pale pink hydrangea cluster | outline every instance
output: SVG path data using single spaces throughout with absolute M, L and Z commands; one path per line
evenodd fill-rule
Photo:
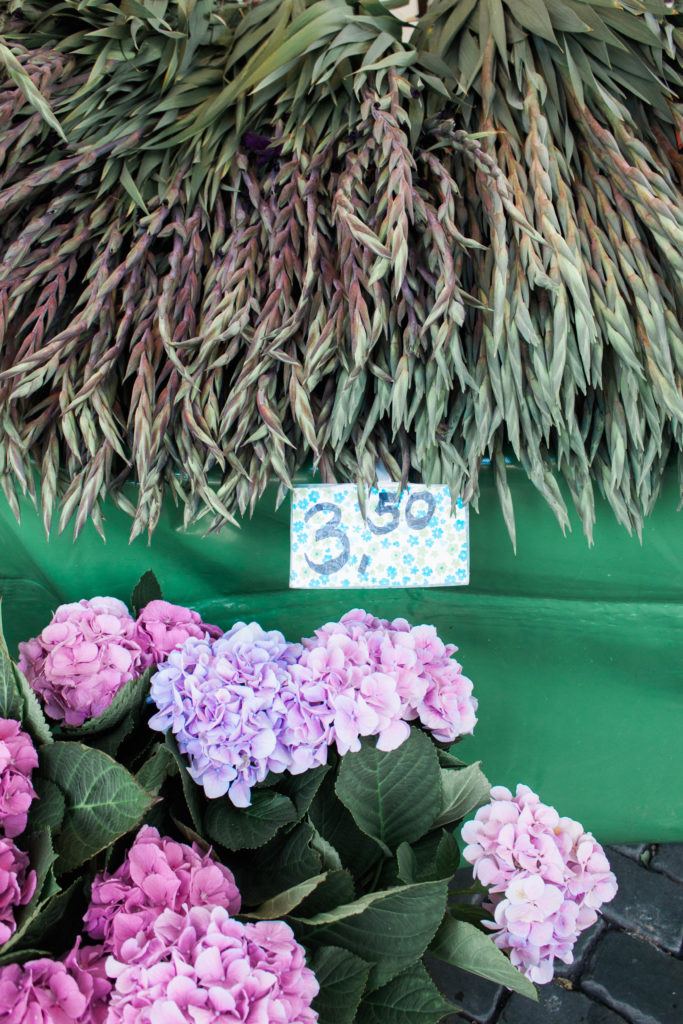
M 15 838 L 25 830 L 29 808 L 36 794 L 31 781 L 33 771 L 38 765 L 38 756 L 31 739 L 17 720 L 0 718 L 0 833 L 9 838 Z
M 0 1024 L 106 1024 L 109 1011 L 109 1000 L 112 984 L 105 972 L 105 955 L 101 946 L 81 946 L 79 939 L 73 949 L 61 960 L 46 958 L 31 960 L 21 965 L 13 964 L 0 968 Z
M 380 749 L 392 750 L 407 738 L 409 721 L 418 720 L 440 742 L 454 742 L 458 737 L 472 733 L 476 722 L 477 701 L 472 695 L 472 685 L 453 656 L 457 647 L 442 642 L 433 626 L 425 625 L 411 626 L 405 619 L 381 620 L 359 608 L 346 613 L 339 622 L 327 624 L 317 631 L 314 637 L 304 641 L 306 652 L 300 660 L 301 665 L 310 667 L 328 685 L 329 701 L 342 712 L 335 726 L 337 746 L 353 750 L 358 748 L 358 736 L 378 734 Z
M 192 637 L 217 636 L 220 632 L 217 627 L 204 624 L 195 611 L 163 601 L 152 601 L 141 611 L 137 621 L 132 617 L 124 603 L 112 597 L 97 597 L 59 606 L 49 624 L 38 636 L 19 645 L 20 656 L 19 665 L 29 683 L 42 699 L 48 716 L 68 726 L 77 727 L 106 710 L 123 685 L 141 675 L 145 669 L 164 660 L 173 649 Z
M 148 723 L 156 730 L 173 732 L 181 752 L 189 758 L 189 773 L 211 799 L 227 795 L 236 806 L 250 806 L 252 788 L 270 772 L 299 774 L 327 762 L 329 746 L 335 745 L 340 754 L 359 750 L 361 737 L 376 737 L 379 750 L 392 751 L 408 739 L 411 721 L 419 721 L 438 741 L 451 742 L 474 729 L 477 703 L 471 685 L 452 656 L 456 647 L 442 643 L 433 626 L 412 627 L 404 620 L 382 621 L 360 610 L 347 613 L 340 622 L 326 625 L 302 645 L 288 643 L 279 631 L 264 631 L 257 623 L 239 623 L 217 640 L 191 638 L 169 655 L 152 679 L 151 696 L 159 711 Z
M 574 820 L 560 816 L 555 809 L 542 803 L 529 787 L 518 784 L 515 797 L 504 787 L 493 787 L 490 803 L 479 810 L 474 819 L 463 826 L 461 835 L 467 844 L 462 855 L 473 867 L 475 878 L 489 889 L 490 899 L 484 906 L 493 914 L 493 921 L 484 923 L 494 931 L 494 940 L 501 949 L 509 952 L 512 963 L 535 983 L 544 984 L 552 979 L 555 958 L 572 964 L 574 945 L 580 933 L 595 923 L 601 905 L 616 896 L 617 884 L 601 845 Z

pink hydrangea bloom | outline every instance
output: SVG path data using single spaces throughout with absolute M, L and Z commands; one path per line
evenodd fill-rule
M 168 910 L 154 923 L 157 936 L 167 944 L 167 956 L 151 966 L 140 964 L 124 965 L 111 958 L 107 966 L 115 986 L 111 997 L 108 1024 L 186 1024 L 189 1020 L 208 1024 L 221 1024 L 230 1020 L 268 1024 L 315 1024 L 318 1018 L 310 1004 L 320 989 L 315 977 L 306 965 L 304 950 L 296 941 L 290 927 L 280 922 L 262 922 L 246 925 L 232 918 L 224 908 L 197 907 L 183 914 Z
M 152 600 L 139 613 L 136 625 L 136 638 L 143 652 L 145 667 L 156 665 L 164 661 L 171 652 L 178 649 L 189 638 L 203 639 L 208 636 L 213 639 L 218 638 L 222 632 L 219 627 L 204 623 L 198 613 L 186 607 L 175 605 L 163 600 Z
M 86 932 L 94 939 L 102 942 L 105 950 L 123 963 L 152 962 L 160 955 L 162 946 L 155 934 L 154 924 L 165 909 L 178 911 L 200 905 L 221 905 L 236 914 L 240 908 L 240 896 L 231 871 L 198 848 L 160 836 L 157 829 L 146 826 L 140 830 L 123 863 L 114 873 L 98 875 L 92 885 L 91 902 L 84 919 Z
M 73 950 L 60 962 L 46 958 L 29 961 L 23 965 L 13 964 L 0 968 L 0 1024 L 106 1024 L 109 994 L 112 986 L 106 975 L 101 947 L 80 947 L 80 939 Z
M 46 712 L 49 716 L 70 726 L 80 726 L 87 720 L 100 714 L 110 705 L 118 690 L 127 682 L 141 674 L 144 663 L 143 653 L 137 640 L 135 621 L 121 601 L 108 597 L 97 597 L 75 603 L 61 605 L 38 637 L 19 645 L 20 655 L 19 665 L 32 687 L 43 699 Z
M 38 766 L 38 757 L 32 740 L 16 720 L 0 718 L 0 829 L 8 838 L 13 838 L 21 834 L 26 827 L 28 811 L 36 794 L 31 782 L 32 770 Z
M 105 1024 L 108 1013 L 109 1000 L 112 984 L 106 973 L 107 953 L 102 945 L 82 946 L 80 936 L 71 951 L 63 958 L 63 962 L 74 979 L 79 989 L 86 997 L 87 1007 L 79 1021 L 83 1024 Z
M 15 908 L 28 904 L 33 896 L 37 883 L 36 872 L 30 869 L 28 855 L 16 847 L 12 839 L 0 837 L 0 946 L 6 942 L 16 930 Z
M 361 689 L 360 680 L 366 675 L 377 674 L 392 680 L 400 705 L 398 712 L 385 700 L 382 710 L 382 728 L 374 730 L 380 734 L 380 749 L 392 749 L 408 737 L 407 731 L 399 723 L 418 719 L 441 742 L 450 742 L 473 731 L 476 721 L 477 700 L 472 696 L 472 683 L 462 672 L 461 665 L 451 657 L 458 648 L 441 641 L 434 626 L 425 625 L 412 626 L 404 619 L 387 620 L 379 619 L 361 609 L 354 609 L 344 615 L 339 622 L 327 624 L 317 631 L 314 637 L 304 641 L 304 646 L 310 651 L 321 648 L 335 652 L 338 661 L 342 651 L 347 669 L 356 668 L 351 687 Z M 344 720 L 345 732 L 351 736 L 354 727 Z M 373 734 L 361 731 L 364 724 L 359 719 L 359 735 Z
M 473 867 L 475 877 L 489 889 L 490 899 L 486 905 L 495 919 L 487 924 L 495 931 L 494 940 L 499 947 L 509 952 L 512 963 L 538 984 L 552 980 L 554 958 L 570 964 L 573 958 L 573 947 L 580 932 L 595 923 L 600 906 L 613 898 L 617 891 L 616 881 L 602 847 L 578 822 L 560 816 L 555 809 L 545 804 L 526 786 L 518 785 L 515 798 L 505 787 L 493 787 L 490 803 L 478 811 L 474 820 L 463 825 L 462 834 L 467 845 L 462 855 Z

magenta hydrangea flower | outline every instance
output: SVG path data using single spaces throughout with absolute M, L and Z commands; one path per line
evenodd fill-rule
M 476 721 L 477 700 L 472 696 L 472 683 L 462 672 L 461 665 L 451 657 L 458 648 L 441 641 L 434 627 L 426 625 L 412 626 L 404 619 L 387 620 L 379 619 L 361 609 L 354 609 L 344 615 L 340 621 L 323 626 L 303 645 L 310 651 L 321 648 L 340 650 L 344 654 L 347 670 L 353 668 L 351 687 L 361 691 L 363 678 L 374 673 L 392 681 L 399 700 L 399 708 L 389 701 L 385 681 L 374 688 L 385 694 L 380 710 L 381 726 L 368 733 L 362 730 L 371 727 L 364 707 L 351 709 L 346 698 L 346 710 L 357 711 L 350 723 L 345 716 L 342 720 L 342 748 L 355 749 L 355 741 L 350 743 L 356 720 L 359 725 L 358 735 L 380 734 L 379 749 L 392 749 L 408 738 L 406 728 L 401 723 L 418 719 L 439 742 L 450 742 L 473 731 Z M 332 661 L 340 660 L 336 653 Z
M 100 714 L 110 705 L 118 690 L 127 682 L 141 674 L 144 664 L 143 652 L 136 638 L 136 624 L 123 602 L 109 597 L 97 597 L 75 603 L 61 605 L 38 637 L 19 645 L 20 655 L 19 665 L 32 687 L 43 699 L 46 712 L 50 717 L 71 726 L 80 726 L 87 720 Z
M 461 835 L 467 844 L 462 855 L 472 865 L 475 877 L 489 889 L 490 897 L 485 907 L 493 913 L 493 921 L 486 923 L 494 932 L 494 940 L 499 947 L 509 952 L 512 963 L 534 982 L 545 983 L 552 979 L 554 959 L 572 963 L 573 947 L 580 933 L 596 922 L 600 906 L 613 898 L 617 890 L 616 880 L 602 847 L 577 821 L 559 815 L 555 809 L 542 803 L 537 795 L 524 785 L 517 785 L 515 798 L 505 787 L 493 787 L 490 803 L 479 810 L 474 819 L 463 826 Z
M 281 691 L 301 650 L 300 645 L 289 644 L 278 631 L 265 632 L 258 624 L 237 623 L 230 631 L 214 641 L 189 638 L 179 651 L 173 651 L 151 679 L 151 695 L 159 711 L 150 720 L 150 726 L 163 732 L 171 729 L 182 753 L 188 755 L 190 775 L 212 799 L 227 794 L 235 806 L 249 806 L 251 799 L 251 789 L 270 772 L 284 772 L 290 759 L 280 737 L 286 712 Z
M 30 867 L 28 855 L 17 847 L 11 838 L 0 838 L 0 946 L 6 942 L 16 930 L 15 908 L 28 904 L 34 894 L 37 882 L 36 874 Z
M 30 737 L 15 720 L 0 718 L 0 829 L 9 838 L 14 838 L 21 834 L 26 827 L 29 808 L 36 794 L 31 782 L 32 770 L 38 766 L 38 756 Z
M 310 1005 L 320 989 L 314 975 L 306 965 L 304 950 L 296 941 L 290 927 L 280 922 L 262 922 L 246 925 L 231 918 L 224 908 L 197 907 L 184 914 L 167 911 L 155 923 L 156 935 L 168 945 L 165 957 L 153 964 L 123 965 L 110 958 L 107 967 L 115 982 L 110 1002 L 108 1024 L 185 1024 L 189 1021 L 217 1024 L 231 1020 L 269 1024 L 314 1024 L 319 1017 Z
M 0 968 L 0 1024 L 106 1024 L 109 996 L 112 986 L 106 975 L 104 958 L 101 947 L 81 947 L 79 939 L 76 945 L 61 962 L 47 958 L 32 960 L 22 965 L 13 964 Z
M 183 645 L 188 638 L 203 639 L 207 637 L 214 639 L 218 638 L 222 632 L 219 627 L 204 623 L 198 613 L 186 607 L 175 605 L 163 600 L 153 600 L 142 609 L 138 616 L 136 626 L 136 639 L 143 652 L 145 667 L 156 665 L 166 660 L 169 654 Z
M 150 962 L 160 954 L 162 945 L 156 937 L 154 927 L 157 918 L 168 908 L 178 912 L 195 906 L 212 905 L 224 906 L 231 913 L 239 913 L 241 900 L 232 872 L 196 846 L 190 846 L 159 835 L 158 829 L 146 826 L 140 830 L 123 863 L 114 873 L 97 875 L 92 885 L 90 905 L 84 918 L 85 928 L 90 937 L 102 942 L 104 950 L 123 963 Z

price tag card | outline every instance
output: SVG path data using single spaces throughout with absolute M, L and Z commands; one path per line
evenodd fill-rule
M 466 585 L 469 581 L 468 507 L 458 498 L 454 516 L 449 488 L 444 486 L 408 485 L 400 494 L 397 485 L 387 484 L 370 492 L 365 522 L 362 515 L 355 485 L 296 486 L 292 496 L 290 574 L 290 587 L 299 589 L 394 588 Z

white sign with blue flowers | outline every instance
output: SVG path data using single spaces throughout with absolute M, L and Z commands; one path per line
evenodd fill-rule
M 469 581 L 469 532 L 468 507 L 458 497 L 454 515 L 449 487 L 410 484 L 401 492 L 395 484 L 384 484 L 370 492 L 365 521 L 360 508 L 355 485 L 336 485 L 296 486 L 292 498 L 290 574 L 290 587 L 304 589 L 398 588 L 466 585 Z

